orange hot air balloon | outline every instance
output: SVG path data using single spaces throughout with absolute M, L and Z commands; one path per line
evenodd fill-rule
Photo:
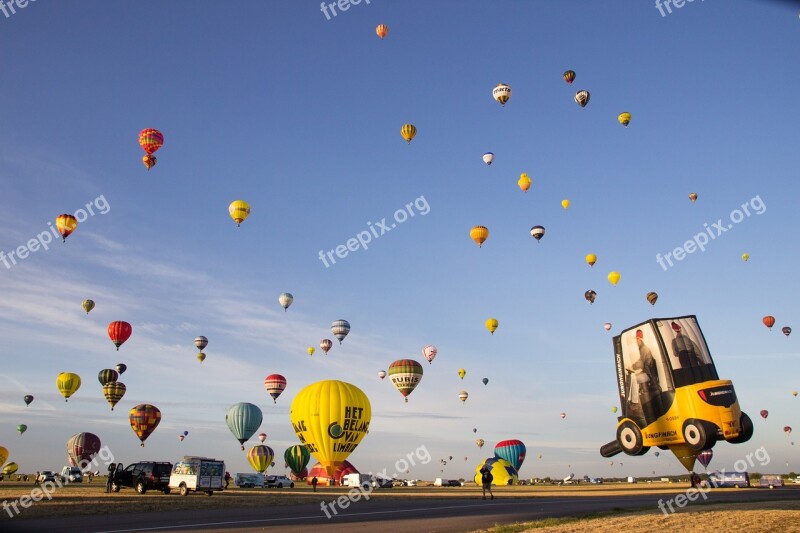
M 147 155 L 143 157 L 143 164 L 149 169 L 156 164 L 156 158 L 152 155 L 163 145 L 164 139 L 163 134 L 158 130 L 150 128 L 145 128 L 139 134 L 139 145 L 143 148 Z
M 482 245 L 487 239 L 489 235 L 489 230 L 484 226 L 474 226 L 470 232 L 470 236 L 475 243 L 482 247 Z
M 387 25 L 383 24 L 379 24 L 376 28 L 376 33 L 382 40 L 388 35 L 389 29 Z
M 762 321 L 766 327 L 767 327 L 771 330 L 772 327 L 775 323 L 775 318 L 770 315 L 763 317 Z
M 109 324 L 107 330 L 109 337 L 116 347 L 118 352 L 120 346 L 129 339 L 132 333 L 132 326 L 128 323 L 124 321 L 114 321 Z
M 142 159 L 143 164 L 144 164 L 148 170 L 153 167 L 156 163 L 157 162 L 157 158 L 152 155 L 148 154 L 142 157 Z
M 60 214 L 56 219 L 56 226 L 58 231 L 62 237 L 62 242 L 65 242 L 66 238 L 75 230 L 78 224 L 77 219 L 73 215 L 69 214 Z
M 518 185 L 520 189 L 524 192 L 526 192 L 530 189 L 532 182 L 531 178 L 529 177 L 527 173 L 522 173 L 518 181 Z
M 693 193 L 695 192 L 689 194 L 689 199 L 693 202 L 695 202 L 696 201 L 698 197 L 697 193 Z

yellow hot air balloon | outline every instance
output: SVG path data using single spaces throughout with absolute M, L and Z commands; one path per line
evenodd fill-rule
M 404 124 L 401 128 L 401 136 L 410 144 L 411 140 L 416 136 L 417 130 L 414 125 L 409 123 L 410 124 Z
M 570 201 L 567 199 L 565 199 L 561 201 L 561 204 L 564 209 L 568 209 L 570 205 Z
M 522 173 L 518 181 L 518 186 L 522 191 L 526 192 L 530 189 L 532 182 L 531 178 L 529 177 L 527 173 Z
M 81 384 L 81 379 L 77 374 L 66 372 L 62 372 L 57 376 L 56 384 L 59 390 L 64 397 L 66 401 L 78 390 Z
M 305 387 L 293 399 L 290 410 L 291 423 L 300 441 L 326 470 L 329 477 L 333 478 L 336 470 L 357 446 L 368 432 L 371 418 L 371 406 L 368 398 L 359 388 L 351 384 L 336 380 L 323 380 Z
M 493 335 L 494 331 L 498 328 L 499 324 L 498 320 L 494 318 L 490 318 L 486 320 L 485 325 L 489 332 Z
M 585 260 L 589 265 L 591 268 L 595 264 L 597 260 L 597 256 L 592 253 L 590 253 L 586 255 Z
M 388 26 L 384 24 L 379 24 L 376 28 L 376 34 L 383 40 L 387 34 L 388 34 L 389 30 Z
M 695 192 L 689 194 L 689 196 L 690 200 L 694 203 L 697 199 L 698 197 L 697 193 L 693 193 Z
M 313 355 L 315 352 L 315 347 L 313 346 L 309 346 L 307 349 L 307 354 L 308 352 L 309 356 L 313 356 Z
M 608 274 L 608 279 L 612 284 L 612 285 L 616 286 L 621 277 L 619 272 L 613 271 Z
M 77 218 L 70 214 L 60 214 L 56 219 L 56 226 L 59 233 L 62 237 L 64 243 L 66 239 L 77 227 L 78 223 Z
M 743 253 L 742 256 L 741 256 L 744 261 L 748 261 L 750 257 L 749 253 Z
M 230 216 L 237 222 L 237 227 L 249 216 L 250 212 L 250 205 L 246 202 L 242 200 L 236 200 L 229 205 L 229 210 Z
M 202 352 L 199 352 L 196 357 L 201 364 L 205 359 L 206 357 L 206 354 Z
M 619 123 L 626 127 L 627 127 L 630 122 L 632 117 L 630 113 L 628 112 L 622 112 L 618 117 L 618 119 Z
M 462 381 L 466 373 L 466 371 L 464 368 L 460 368 L 458 371 L 458 374 Z
M 475 243 L 482 247 L 482 245 L 487 239 L 489 235 L 489 230 L 484 226 L 474 226 L 470 231 L 470 236 Z
M 0 446 L 0 465 L 3 465 L 7 459 L 9 455 L 9 453 L 8 449 L 2 446 Z

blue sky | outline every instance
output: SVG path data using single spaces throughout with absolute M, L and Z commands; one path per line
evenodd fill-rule
M 251 470 L 223 419 L 230 405 L 244 400 L 262 407 L 268 442 L 278 454 L 297 441 L 287 415 L 294 393 L 320 379 L 343 379 L 363 389 L 373 404 L 372 430 L 349 459 L 361 471 L 381 471 L 424 444 L 435 461 L 414 467 L 409 477 L 466 476 L 500 439 L 520 438 L 528 448 L 521 476 L 668 474 L 683 471 L 672 455 L 616 458 L 612 468 L 597 450 L 614 437 L 616 393 L 611 334 L 651 317 L 697 314 L 721 377 L 733 380 L 742 408 L 756 421 L 756 435 L 745 445 L 718 444 L 712 465 L 721 469 L 763 445 L 771 456 L 770 472 L 800 468 L 783 426 L 800 426 L 791 390 L 800 389 L 797 336 L 782 336 L 780 327 L 796 325 L 797 142 L 798 17 L 789 2 L 691 2 L 663 17 L 651 2 L 363 2 L 327 20 L 317 2 L 38 2 L 0 19 L 4 105 L 0 105 L 0 249 L 7 254 L 49 228 L 47 223 L 102 196 L 111 208 L 84 221 L 70 238 L 0 271 L 0 332 L 3 356 L 0 440 L 24 472 L 61 467 L 67 438 L 81 430 L 96 433 L 119 461 L 176 460 L 186 453 L 222 457 L 232 473 Z M 328 268 L 317 258 L 415 200 L 428 208 Z M 756 197 L 765 205 L 665 272 L 655 261 Z M 421 360 L 426 374 L 408 402 L 376 373 L 401 357 Z M 161 408 L 163 421 L 142 450 L 127 421 L 128 409 L 145 401 Z M 94 376 L 121 361 L 128 392 L 112 414 Z M 152 170 L 143 168 L 137 133 L 148 126 L 164 132 L 165 143 Z M 330 336 L 331 321 L 349 319 L 353 329 L 342 345 L 308 358 L 305 349 Z M 66 405 L 53 384 L 60 370 L 79 373 L 84 384 Z M 131 322 L 134 334 L 117 354 L 104 331 L 113 319 Z M 285 375 L 290 385 L 274 405 L 262 385 L 271 372 Z M 226 208 L 238 198 L 250 202 L 252 215 L 237 229 Z M 505 108 L 491 99 L 496 84 L 510 84 L 514 93 Z M 472 225 L 487 225 L 491 236 L 480 249 L 468 237 Z M 198 365 L 192 340 L 199 334 L 209 337 L 206 362 Z M 432 342 L 440 351 L 432 366 L 423 361 L 420 348 Z M 407 121 L 419 129 L 410 146 L 398 134 Z M 276 301 L 284 290 L 296 297 L 287 314 Z M 534 180 L 527 194 L 515 185 L 522 171 Z M 592 94 L 583 110 L 572 99 L 580 88 Z M 548 231 L 539 244 L 528 233 L 537 223 Z M 482 325 L 491 316 L 501 325 L 492 337 Z M 80 308 L 84 297 L 98 302 L 89 317 Z M 615 118 L 624 110 L 634 115 L 627 130 Z M 391 28 L 385 41 L 374 35 L 379 22 Z M 766 313 L 778 319 L 771 332 L 760 323 Z M 569 68 L 578 74 L 571 87 L 560 76 Z M 605 278 L 614 269 L 623 277 L 615 288 Z M 599 293 L 591 307 L 582 297 L 587 288 Z M 480 160 L 486 150 L 496 154 L 492 167 Z M 599 257 L 592 269 L 582 259 L 591 251 Z M 654 308 L 644 298 L 649 290 L 660 294 Z M 20 422 L 30 427 L 21 438 L 14 429 Z M 462 388 L 471 395 L 463 406 L 457 397 Z M 21 396 L 30 393 L 37 399 L 26 408 Z

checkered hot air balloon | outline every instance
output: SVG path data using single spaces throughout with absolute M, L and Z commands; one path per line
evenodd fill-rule
M 149 404 L 139 404 L 130 410 L 129 415 L 129 421 L 132 429 L 141 442 L 140 446 L 144 447 L 144 442 L 158 426 L 161 420 L 161 411 L 156 407 Z
M 139 145 L 145 150 L 146 154 L 142 159 L 143 163 L 148 170 L 154 166 L 157 161 L 153 153 L 160 149 L 163 144 L 164 140 L 163 134 L 158 130 L 150 128 L 145 128 L 139 134 Z

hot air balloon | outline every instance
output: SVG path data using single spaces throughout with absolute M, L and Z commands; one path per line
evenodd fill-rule
M 792 430 L 793 429 L 789 426 L 785 426 L 784 429 L 784 431 L 787 436 L 791 434 Z
M 618 116 L 618 120 L 620 124 L 621 124 L 627 128 L 629 123 L 630 123 L 632 117 L 630 113 L 628 112 L 623 112 Z
M 426 345 L 422 350 L 423 355 L 428 362 L 431 363 L 437 355 L 438 351 L 434 345 Z
M 463 391 L 462 389 L 459 394 L 459 398 L 462 402 L 462 404 L 465 403 L 469 396 L 467 391 Z
M 127 369 L 127 367 L 125 364 L 121 363 L 120 363 L 116 365 L 116 369 L 117 371 L 120 375 L 124 373 Z
M 416 387 L 419 383 L 423 375 L 423 368 L 417 361 L 408 359 L 403 359 L 392 362 L 388 368 L 388 374 L 392 383 L 404 397 L 406 402 L 408 402 L 408 396 Z
M 531 236 L 537 240 L 537 242 L 541 240 L 545 233 L 545 228 L 542 226 L 536 225 L 538 226 L 533 226 L 530 231 Z
M 247 455 L 247 460 L 256 472 L 263 474 L 271 464 L 274 456 L 274 451 L 269 446 L 261 445 L 255 445 L 248 450 Z
M 92 299 L 87 299 L 82 302 L 82 307 L 86 313 L 88 315 L 91 310 L 95 308 L 95 303 Z
M 266 377 L 264 381 L 264 387 L 273 399 L 275 404 L 277 403 L 277 399 L 282 393 L 284 391 L 287 384 L 285 377 L 279 374 L 271 374 Z
M 493 335 L 493 334 L 497 329 L 499 327 L 499 323 L 497 319 L 493 318 L 488 318 L 485 323 L 485 326 L 489 332 Z
M 486 385 L 488 384 L 489 380 L 489 379 L 484 377 L 482 380 L 483 384 Z
M 610 323 L 606 323 L 604 324 L 604 328 L 606 331 L 610 331 L 611 328 L 612 330 L 612 324 Z
M 250 403 L 242 402 L 231 406 L 226 415 L 226 422 L 230 430 L 234 436 L 240 443 L 242 452 L 244 449 L 243 444 L 257 431 L 262 422 L 263 418 L 262 411 L 255 405 Z
M 792 393 L 794 397 L 798 396 L 798 391 L 793 391 Z
M 376 33 L 382 40 L 384 39 L 387 34 L 388 36 L 389 29 L 387 25 L 383 24 L 379 24 L 376 28 Z
M 103 385 L 103 393 L 113 412 L 114 407 L 124 395 L 126 391 L 126 387 L 124 383 L 118 382 L 111 382 Z
M 188 431 L 184 431 L 183 434 L 184 436 L 188 436 L 189 432 Z
M 574 98 L 575 102 L 583 108 L 585 108 L 588 103 L 590 99 L 590 93 L 585 90 L 581 90 L 576 93 Z
M 307 466 L 310 460 L 310 453 L 306 447 L 306 446 L 298 444 L 290 447 L 285 450 L 284 455 L 285 462 L 294 474 L 299 475 Z
M 203 352 L 199 352 L 196 356 L 197 360 L 202 364 L 206 357 L 206 354 Z
M 280 295 L 278 299 L 279 303 L 284 309 L 286 311 L 292 303 L 294 298 L 292 294 L 284 292 Z
M 119 376 L 118 372 L 113 369 L 102 369 L 98 375 L 98 379 L 102 387 L 108 383 L 115 382 L 118 380 Z
M 476 466 L 474 478 L 479 485 L 481 484 L 482 476 L 484 470 L 489 470 L 493 479 L 491 483 L 497 486 L 516 485 L 518 482 L 518 474 L 515 468 L 508 462 L 496 456 L 486 459 Z
M 697 199 L 698 197 L 697 193 L 693 193 L 695 192 L 688 194 L 690 200 L 694 203 Z
M 324 339 L 320 341 L 320 347 L 324 352 L 326 355 L 333 345 L 332 341 L 329 339 Z
M 202 351 L 208 344 L 208 339 L 204 336 L 199 336 L 195 338 L 194 343 L 196 347 L 199 351 Z
M 474 226 L 470 231 L 470 238 L 477 244 L 482 248 L 482 245 L 487 239 L 489 235 L 489 230 L 484 226 Z
M 82 469 L 89 465 L 101 449 L 101 442 L 98 436 L 92 433 L 84 432 L 73 435 L 66 441 L 66 451 L 72 463 Z
M 653 454 L 657 457 L 660 455 L 660 452 L 657 451 Z
M 496 444 L 494 451 L 496 457 L 503 459 L 509 463 L 518 471 L 521 467 L 524 461 L 526 454 L 526 448 L 523 442 L 516 439 L 504 440 Z
M 652 305 L 655 305 L 656 301 L 657 301 L 658 297 L 657 293 L 651 291 L 646 294 L 646 298 L 648 302 Z
M 743 253 L 741 257 L 743 261 L 747 262 L 749 260 L 750 256 L 750 254 L 748 253 Z
M 23 424 L 19 424 L 17 427 L 17 431 L 19 432 L 20 436 L 27 430 L 27 425 Z
M 530 189 L 532 182 L 530 178 L 526 173 L 522 173 L 518 181 L 518 185 L 520 189 L 524 192 L 526 192 Z
M 771 331 L 771 329 L 775 322 L 775 318 L 772 316 L 768 315 L 763 318 L 762 321 L 766 327 L 768 327 Z
M 179 441 L 181 441 L 182 442 L 185 438 L 185 436 L 183 435 L 179 435 Z
M 62 237 L 62 242 L 65 242 L 66 238 L 75 230 L 78 224 L 77 219 L 73 215 L 69 214 L 60 214 L 56 219 L 56 227 L 59 233 Z
M 25 395 L 23 399 L 26 404 L 26 405 L 30 405 L 34 399 L 34 396 L 30 395 Z M 0 461 L 0 464 L 2 464 L 2 461 Z
M 4 466 L 2 471 L 3 475 L 8 476 L 10 476 L 17 472 L 18 468 L 18 464 L 16 462 L 12 462 L 5 465 Z
M 258 436 L 259 441 L 262 443 L 267 439 L 267 434 L 263 433 L 260 433 Z
M 618 410 L 618 408 L 616 406 L 612 406 L 611 411 L 612 413 L 616 413 Z
M 767 410 L 761 410 L 760 413 L 761 417 L 765 420 L 767 419 L 768 415 L 769 414 Z
M 477 428 L 473 428 L 473 433 L 477 433 Z
M 486 152 L 482 157 L 483 161 L 488 165 L 492 164 L 494 158 L 494 154 L 491 152 Z
M 697 455 L 697 459 L 706 469 L 713 457 L 713 449 L 707 449 L 701 452 Z
M 480 438 L 475 441 L 477 446 L 480 448 L 482 448 L 483 447 L 485 443 L 484 439 L 480 439 Z
M 608 274 L 608 279 L 612 284 L 612 285 L 616 286 L 621 277 L 619 273 L 620 272 L 613 271 Z
M 118 352 L 120 346 L 128 340 L 132 333 L 132 326 L 128 323 L 124 321 L 114 321 L 109 324 L 107 330 L 109 337 L 116 347 Z
M 461 380 L 462 379 L 465 377 L 466 371 L 464 368 L 460 368 L 457 373 Z
M 8 458 L 9 453 L 8 449 L 2 446 L 0 446 L 0 465 L 3 465 Z
M 585 260 L 587 264 L 591 267 L 595 264 L 597 260 L 597 257 L 594 253 L 590 253 L 585 256 Z
M 417 132 L 417 128 L 412 124 L 408 123 L 401 126 L 401 136 L 406 140 L 409 145 L 411 141 L 415 137 Z
M 150 404 L 139 404 L 130 410 L 129 415 L 129 422 L 133 431 L 141 441 L 140 446 L 144 447 L 144 442 L 158 426 L 161 420 L 161 413 L 158 408 Z
M 591 304 L 596 300 L 597 293 L 595 291 L 591 290 L 587 290 L 584 295 L 586 300 Z
M 300 442 L 304 444 L 325 469 L 329 477 L 333 477 L 337 469 L 358 445 L 369 430 L 371 418 L 371 405 L 366 395 L 358 388 L 351 384 L 335 380 L 325 380 L 307 386 L 297 394 L 291 404 L 290 413 L 291 422 Z M 421 376 L 421 366 L 416 362 Z
M 316 350 L 314 346 L 308 346 L 307 351 L 308 355 L 312 357 Z
M 143 157 L 143 162 L 148 169 L 152 168 L 156 163 L 156 158 L 152 155 L 163 145 L 164 139 L 163 134 L 158 130 L 150 128 L 145 128 L 139 134 L 139 145 L 143 148 L 147 155 Z
M 57 376 L 56 384 L 59 390 L 64 397 L 66 401 L 78 390 L 81 384 L 81 379 L 77 374 L 66 372 L 62 372 Z
M 563 73 L 563 78 L 568 84 L 572 84 L 575 79 L 576 75 L 576 73 L 572 70 L 568 70 Z
M 382 381 L 386 376 L 387 375 L 386 371 L 382 370 L 378 372 L 378 376 Z
M 783 327 L 782 330 L 783 334 L 788 337 L 791 333 L 792 332 L 792 328 L 787 326 L 785 327 Z
M 561 419 L 565 419 L 567 415 L 565 414 L 567 413 L 564 412 L 560 413 L 560 415 Z
M 504 106 L 510 98 L 512 93 L 511 88 L 508 84 L 499 84 L 493 89 L 492 94 L 493 98 Z
M 339 340 L 340 344 L 342 344 L 343 339 L 347 336 L 351 329 L 350 324 L 347 320 L 340 319 L 333 322 L 331 326 L 331 330 L 334 336 Z
M 232 202 L 229 206 L 229 214 L 234 220 L 237 224 L 237 228 L 249 215 L 251 210 L 250 205 L 246 202 L 242 200 L 237 200 Z

